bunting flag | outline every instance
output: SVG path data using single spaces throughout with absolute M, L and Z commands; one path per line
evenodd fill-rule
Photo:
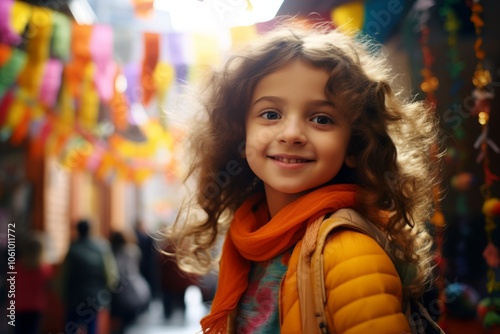
M 237 49 L 242 46 L 255 39 L 258 34 L 258 32 L 256 26 L 243 26 L 241 27 L 234 27 L 230 29 L 230 32 L 232 44 L 231 44 L 233 49 Z
M 147 133 L 147 140 L 143 142 L 137 142 L 129 141 L 119 134 L 113 134 L 108 140 L 111 149 L 119 155 L 133 157 L 141 159 L 146 159 L 155 154 L 159 144 L 159 141 L 165 139 L 162 129 L 157 127 L 154 122 L 150 122 L 142 127 L 143 133 Z
M 145 32 L 143 36 L 144 40 L 144 51 L 142 64 L 141 75 L 142 97 L 141 102 L 144 106 L 148 106 L 156 90 L 156 85 L 153 74 L 159 58 L 160 42 L 160 38 L 159 34 L 155 33 L 149 33 Z
M 59 112 L 58 116 L 60 121 L 70 127 L 73 127 L 75 118 L 75 110 L 74 99 L 71 93 L 69 85 L 67 83 L 67 75 L 63 74 L 62 78 L 63 78 L 59 95 L 58 108 L 59 106 Z M 68 70 L 66 68 L 63 72 Z
M 23 105 L 19 105 L 19 108 L 17 116 L 17 123 L 12 127 L 13 131 L 10 140 L 13 145 L 17 145 L 21 144 L 26 137 L 28 133 L 32 115 L 32 110 L 29 105 L 25 104 L 21 104 Z
M 56 157 L 63 167 L 70 169 L 86 169 L 104 180 L 120 177 L 135 182 L 142 182 L 153 173 L 161 172 L 175 178 L 181 174 L 181 165 L 176 161 L 183 158 L 178 152 L 181 148 L 180 130 L 174 137 L 175 126 L 167 122 L 163 113 L 160 119 L 144 109 L 155 99 L 160 107 L 166 104 L 170 92 L 189 80 L 196 78 L 196 74 L 208 65 L 220 61 L 222 52 L 218 39 L 207 34 L 179 33 L 159 34 L 147 32 L 141 35 L 141 46 L 125 47 L 128 56 L 117 60 L 115 52 L 115 36 L 111 27 L 107 25 L 79 25 L 64 14 L 19 1 L 4 0 L 0 5 L 0 140 L 7 140 L 16 145 L 29 138 L 29 154 L 35 158 L 44 155 Z M 135 143 L 127 135 L 132 126 L 143 134 L 145 141 Z M 139 120 L 130 112 L 132 105 L 142 106 L 145 115 Z M 244 37 L 233 31 L 236 41 L 255 36 L 255 26 L 239 30 L 253 33 Z M 114 134 L 103 134 L 100 128 L 106 124 L 113 124 Z
M 37 138 L 40 134 L 40 132 L 45 121 L 45 110 L 39 105 L 35 105 L 31 111 L 31 118 L 29 121 L 29 126 L 28 137 L 33 138 Z
M 5 122 L 2 127 L 1 131 L 3 132 L 2 137 L 7 133 L 9 138 L 15 133 L 18 126 L 23 128 L 23 123 L 29 115 L 29 108 L 25 100 L 19 99 L 14 99 L 9 105 L 9 111 L 6 117 Z M 17 132 L 17 138 L 25 131 L 21 130 Z
M 413 5 L 413 1 L 396 1 L 374 0 L 367 0 L 363 1 L 344 1 L 339 5 L 334 6 L 330 14 L 333 23 L 348 33 L 356 33 L 360 31 L 367 35 L 372 37 L 381 43 L 385 43 L 391 36 Z
M 161 50 L 162 60 L 167 62 L 175 66 L 181 64 L 185 64 L 187 56 L 186 54 L 187 52 L 185 44 L 186 44 L 186 34 L 178 33 L 172 32 L 174 33 L 163 34 L 161 40 Z
M 84 25 L 78 25 L 75 21 L 72 25 L 71 49 L 72 61 L 65 66 L 65 76 L 64 81 L 68 84 L 71 95 L 78 100 L 80 97 L 80 87 L 84 77 L 84 72 L 87 65 L 90 62 L 91 58 L 89 46 L 93 27 Z
M 110 113 L 112 122 L 116 129 L 120 131 L 124 131 L 128 125 L 128 119 L 129 103 L 127 97 L 125 93 L 128 83 L 126 78 L 122 72 L 120 68 L 116 72 L 115 82 L 114 87 L 113 96 L 110 102 Z
M 7 94 L 0 101 L 0 130 L 3 128 L 9 113 L 10 113 L 10 108 L 15 98 L 13 89 L 7 92 Z
M 89 62 L 85 67 L 84 76 L 82 81 L 80 106 L 78 116 L 78 122 L 85 130 L 91 131 L 97 127 L 97 122 L 99 114 L 99 108 L 100 102 L 98 93 L 94 85 L 94 80 L 96 68 L 94 64 Z
M 89 44 L 90 52 L 92 60 L 95 65 L 94 84 L 101 100 L 105 102 L 109 102 L 113 96 L 114 88 L 114 82 L 116 75 L 117 67 L 113 60 L 113 32 L 110 26 L 106 25 L 95 25 L 91 37 Z
M 10 16 L 11 26 L 13 30 L 17 35 L 21 36 L 26 30 L 29 21 L 32 15 L 33 7 L 27 3 L 19 1 L 15 1 L 12 7 L 12 11 Z M 29 31 L 27 37 L 30 38 L 31 31 Z
M 331 18 L 334 24 L 347 33 L 354 32 L 362 30 L 364 22 L 365 12 L 365 1 L 353 1 L 334 7 L 331 12 Z
M 167 93 L 173 85 L 175 78 L 175 68 L 171 64 L 164 62 L 159 62 L 157 65 L 153 74 L 153 78 L 156 84 L 156 94 L 159 106 L 163 106 L 165 102 Z
M 71 170 L 81 170 L 85 169 L 87 161 L 93 151 L 93 145 L 82 136 L 77 134 L 73 134 L 67 141 L 64 149 L 61 153 L 60 161 L 62 166 L 67 168 Z
M 11 0 L 5 0 L 0 2 L 0 43 L 3 43 L 11 45 L 16 45 L 20 43 L 21 37 L 13 31 L 11 22 L 11 17 L 12 7 L 15 1 Z
M 44 71 L 45 63 L 49 59 L 50 51 L 50 41 L 52 30 L 52 20 L 51 11 L 48 11 L 40 7 L 34 7 L 30 22 L 30 37 L 27 44 L 27 61 L 18 79 L 18 84 L 21 89 L 25 90 L 29 97 L 35 99 L 38 95 L 40 86 Z
M 69 61 L 71 53 L 70 54 L 71 46 L 71 20 L 65 15 L 61 13 L 57 12 L 52 12 L 53 22 L 53 29 L 51 47 L 53 57 L 61 60 L 66 62 Z
M 8 54 L 9 58 L 0 69 L 0 100 L 9 88 L 13 86 L 19 76 L 25 65 L 27 61 L 27 53 L 16 48 L 13 48 Z
M 197 82 L 200 76 L 208 69 L 214 64 L 219 64 L 221 61 L 220 52 L 217 51 L 220 50 L 220 46 L 218 46 L 218 40 L 215 36 L 211 35 L 198 33 L 194 33 L 191 37 L 193 58 L 192 65 L 193 71 L 191 71 L 188 80 L 190 82 Z
M 153 4 L 154 4 L 154 0 L 132 0 L 132 2 L 136 16 L 140 18 L 146 19 L 151 17 L 154 13 L 154 9 Z
M 12 49 L 9 45 L 5 44 L 0 44 L 0 68 L 2 68 L 8 61 L 11 57 L 12 53 Z
M 55 124 L 52 125 L 51 131 L 48 136 L 46 141 L 45 150 L 45 154 L 48 156 L 58 157 L 63 149 L 67 139 L 74 133 L 73 129 L 68 125 L 58 121 L 59 120 L 54 120 Z
M 62 75 L 63 65 L 61 61 L 56 59 L 51 59 L 46 62 L 40 89 L 38 99 L 41 103 L 51 108 L 54 108 L 56 103 L 59 90 L 61 83 L 61 79 Z
M 194 63 L 194 59 L 191 59 L 190 56 L 192 45 L 189 34 L 173 32 L 162 35 L 160 46 L 161 56 L 161 60 L 171 65 L 175 76 L 175 84 L 183 85 L 189 80 L 190 66 Z
M 31 6 L 25 3 L 11 0 L 4 0 L 0 2 L 0 42 L 12 45 L 19 45 L 22 41 L 22 35 L 25 30 L 32 13 L 31 12 Z
M 102 180 L 109 180 L 112 174 L 113 167 L 115 163 L 113 156 L 109 152 L 105 152 L 102 156 L 100 163 L 95 171 L 95 173 L 96 177 Z
M 124 75 L 126 83 L 125 95 L 128 101 L 129 105 L 140 102 L 142 91 L 140 83 L 141 71 L 139 64 L 135 63 L 130 63 L 124 66 Z
M 105 151 L 101 146 L 94 146 L 93 149 L 86 162 L 86 169 L 92 172 L 95 172 L 100 165 L 104 155 Z
M 31 157 L 36 158 L 40 157 L 43 155 L 46 142 L 48 137 L 52 130 L 53 122 L 50 117 L 45 117 L 40 123 L 40 128 L 38 133 L 37 140 L 31 140 L 30 151 L 29 153 Z

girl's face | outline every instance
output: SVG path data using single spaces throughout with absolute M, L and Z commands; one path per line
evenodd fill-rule
M 263 181 L 270 212 L 272 216 L 285 206 L 309 191 L 330 181 L 336 176 L 344 162 L 352 168 L 354 164 L 351 158 L 347 158 L 346 154 L 351 134 L 351 127 L 348 121 L 325 96 L 325 86 L 329 77 L 325 70 L 313 67 L 305 62 L 297 60 L 263 78 L 256 86 L 253 94 L 246 121 L 246 157 L 252 171 Z

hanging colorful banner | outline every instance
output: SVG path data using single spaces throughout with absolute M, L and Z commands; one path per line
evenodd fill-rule
M 95 65 L 94 84 L 101 100 L 105 102 L 109 102 L 113 95 L 114 87 L 114 82 L 117 68 L 113 60 L 113 31 L 109 25 L 95 25 L 89 42 L 90 54 Z
M 27 61 L 27 53 L 16 48 L 13 48 L 9 54 L 9 58 L 0 69 L 0 99 L 2 98 L 9 88 L 13 86 L 19 76 L 25 65 Z
M 159 34 L 155 33 L 144 33 L 143 37 L 144 39 L 144 53 L 142 63 L 141 79 L 142 93 L 142 97 L 141 102 L 145 107 L 149 104 L 151 100 L 154 95 L 156 89 L 156 85 L 153 76 L 154 70 L 158 62 L 159 56 L 159 52 L 160 38 Z
M 78 25 L 64 14 L 20 1 L 5 0 L 0 3 L 0 38 L 8 38 L 7 43 L 0 43 L 0 140 L 9 140 L 17 145 L 28 137 L 34 142 L 29 145 L 30 154 L 39 157 L 42 153 L 57 157 L 65 166 L 71 168 L 84 168 L 98 173 L 100 178 L 125 177 L 135 181 L 142 180 L 153 172 L 160 170 L 164 172 L 173 166 L 181 166 L 174 161 L 179 158 L 171 135 L 167 129 L 170 125 L 161 109 L 166 105 L 167 97 L 178 85 L 192 79 L 189 75 L 208 65 L 219 62 L 221 57 L 221 47 L 216 37 L 204 33 L 194 34 L 183 33 L 161 34 L 146 32 L 134 32 L 129 37 L 136 39 L 140 35 L 141 46 L 127 47 L 130 62 L 118 62 L 114 53 L 115 40 L 112 27 L 108 25 Z M 111 131 L 105 135 L 99 131 L 105 122 L 110 124 Z M 134 143 L 133 134 L 141 134 L 141 140 Z M 177 167 L 169 173 L 174 175 L 179 172 Z M 151 105 L 156 98 L 158 109 Z
M 62 61 L 55 59 L 51 59 L 46 62 L 38 98 L 41 103 L 51 108 L 54 108 L 56 103 L 59 90 L 60 89 L 63 66 Z

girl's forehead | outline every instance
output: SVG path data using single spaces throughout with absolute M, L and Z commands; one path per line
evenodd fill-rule
M 257 83 L 253 92 L 254 99 L 256 94 L 266 93 L 264 91 L 273 91 L 287 93 L 286 89 L 290 89 L 299 86 L 303 89 L 312 89 L 323 93 L 326 85 L 329 79 L 329 74 L 326 70 L 313 66 L 310 64 L 301 60 L 295 60 L 261 78 Z M 297 93 L 301 94 L 300 89 Z

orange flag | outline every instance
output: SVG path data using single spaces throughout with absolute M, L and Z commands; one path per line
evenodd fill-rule
M 144 106 L 148 105 L 154 95 L 156 88 L 156 84 L 154 78 L 154 71 L 158 62 L 159 56 L 159 34 L 146 32 L 143 37 L 144 37 L 144 56 L 142 64 L 142 73 L 141 82 L 143 94 L 142 99 L 142 103 Z

